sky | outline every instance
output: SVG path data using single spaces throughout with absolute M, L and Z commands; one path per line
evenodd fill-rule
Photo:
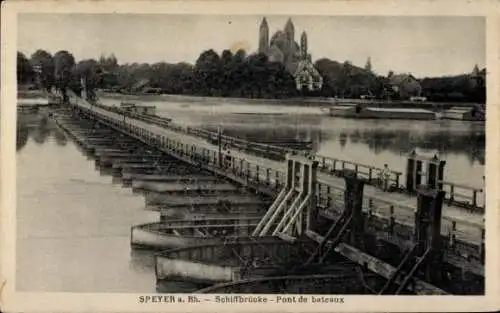
M 212 49 L 220 53 L 225 49 L 243 48 L 251 53 L 257 51 L 259 26 L 263 16 L 249 15 L 226 16 L 222 15 L 119 14 L 41 14 L 26 13 L 18 15 L 18 50 L 29 56 L 38 49 L 43 49 L 53 54 L 62 49 L 72 53 L 77 61 L 114 53 L 120 64 L 127 63 L 185 62 L 194 63 L 202 51 Z M 291 16 L 295 26 L 295 39 L 299 43 L 301 31 L 307 31 L 308 45 L 313 61 L 322 58 L 327 58 L 341 62 L 348 60 L 358 66 L 364 66 L 369 56 L 375 73 L 385 75 L 391 70 L 397 73 L 411 73 L 418 77 L 451 75 L 469 73 L 477 63 L 480 68 L 485 66 L 486 50 L 485 18 L 479 17 L 394 17 L 372 16 L 299 16 Z M 276 31 L 283 28 L 289 16 L 267 16 L 271 36 Z

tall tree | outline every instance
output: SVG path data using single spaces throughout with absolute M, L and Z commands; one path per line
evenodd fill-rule
M 118 62 L 116 56 L 113 54 L 112 54 L 108 57 L 103 56 L 105 55 L 101 55 L 98 63 L 104 72 L 111 72 L 116 71 L 116 70 L 118 67 Z
M 85 84 L 88 98 L 91 100 L 95 99 L 95 90 L 100 84 L 102 79 L 101 75 L 102 71 L 97 61 L 93 59 L 87 59 L 79 62 L 74 66 L 73 71 L 73 76 L 76 81 L 74 85 L 79 86 L 82 79 Z
M 194 81 L 195 87 L 199 94 L 204 95 L 211 96 L 215 96 L 220 95 L 220 84 L 222 77 L 222 69 L 219 55 L 215 51 L 211 49 L 202 52 L 196 62 L 194 69 Z
M 33 77 L 33 70 L 31 65 L 29 61 L 23 53 L 19 52 L 17 52 L 17 80 L 18 84 L 23 84 L 27 83 L 31 81 Z
M 67 51 L 63 50 L 58 52 L 54 55 L 54 61 L 55 77 L 57 86 L 62 92 L 64 97 L 66 98 L 66 89 L 69 87 L 72 75 L 72 69 L 75 64 L 75 60 L 72 54 Z
M 39 81 L 41 85 L 45 88 L 49 90 L 53 85 L 54 87 L 55 79 L 54 77 L 55 73 L 54 62 L 53 58 L 51 54 L 44 50 L 39 49 L 31 55 L 31 59 L 30 61 L 33 66 L 37 66 L 41 71 L 38 74 Z

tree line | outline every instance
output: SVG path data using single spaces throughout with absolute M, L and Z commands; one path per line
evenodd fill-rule
M 377 98 L 394 98 L 393 91 L 390 87 L 390 80 L 386 77 L 373 73 L 369 64 L 363 68 L 358 67 L 347 61 L 342 63 L 325 58 L 317 60 L 314 64 L 324 80 L 322 89 L 317 91 L 297 90 L 293 76 L 281 63 L 271 62 L 265 54 L 254 53 L 249 55 L 243 50 L 239 50 L 234 53 L 225 49 L 220 55 L 211 49 L 202 52 L 194 64 L 161 62 L 152 64 L 144 63 L 133 63 L 119 64 L 117 58 L 112 54 L 106 57 L 102 56 L 98 59 L 85 59 L 77 62 L 69 51 L 59 51 L 53 55 L 43 50 L 38 50 L 28 58 L 19 51 L 17 55 L 17 78 L 19 84 L 36 83 L 39 87 L 48 89 L 55 87 L 63 91 L 68 87 L 78 93 L 82 90 L 81 81 L 85 81 L 90 97 L 94 96 L 94 90 L 101 89 L 124 93 L 157 93 L 204 96 L 255 98 L 287 98 L 304 96 L 311 97 L 331 97 L 358 98 L 363 95 L 370 95 Z M 418 80 L 423 89 L 423 95 L 434 101 L 468 101 L 485 103 L 485 79 L 471 79 L 470 74 L 446 77 L 425 78 Z

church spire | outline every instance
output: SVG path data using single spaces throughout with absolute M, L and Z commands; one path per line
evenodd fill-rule
M 303 31 L 301 35 L 301 40 L 300 42 L 301 54 L 304 59 L 307 56 L 308 52 L 308 48 L 307 35 L 305 31 Z
M 268 28 L 268 23 L 266 17 L 263 17 L 262 21 L 261 22 L 260 26 L 261 30 L 263 28 Z
M 364 69 L 369 72 L 372 72 L 372 68 L 371 59 L 369 56 L 365 65 Z
M 266 17 L 264 17 L 260 25 L 259 36 L 259 53 L 265 53 L 268 51 L 269 45 L 269 28 Z
M 292 40 L 294 40 L 294 25 L 291 19 L 292 18 L 289 18 L 285 26 L 285 33 L 287 37 L 287 39 Z

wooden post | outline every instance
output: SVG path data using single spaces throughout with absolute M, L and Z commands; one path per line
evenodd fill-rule
M 472 203 L 473 207 L 477 207 L 477 191 L 475 188 L 473 191 L 472 200 L 473 202 Z
M 425 262 L 423 270 L 428 281 L 437 285 L 441 280 L 443 258 L 443 244 L 441 236 L 442 205 L 445 193 L 444 191 L 437 190 L 429 188 L 419 188 L 417 199 L 417 210 L 415 214 L 415 238 L 417 246 L 417 252 L 416 256 L 421 257 L 428 249 L 430 252 L 427 262 Z
M 266 168 L 266 183 L 269 187 L 270 183 L 270 168 Z
M 394 205 L 391 204 L 390 206 L 390 210 L 389 227 L 389 231 L 391 235 L 393 235 L 395 223 L 394 210 Z
M 259 165 L 256 165 L 256 181 L 258 184 L 259 180 L 259 174 L 260 170 Z
M 331 193 L 331 189 L 330 185 L 327 185 L 327 191 L 326 189 L 327 197 L 327 208 L 332 208 L 333 200 L 332 202 Z
M 311 197 L 306 210 L 304 210 L 302 228 L 303 230 L 308 229 L 312 230 L 317 229 L 318 219 L 318 198 L 316 194 L 316 188 L 318 188 L 317 175 L 318 161 L 312 161 L 307 172 L 308 177 L 304 187 L 306 188 Z
M 428 161 L 427 174 L 427 186 L 434 189 L 436 188 L 437 168 L 436 164 L 434 162 L 430 161 L 429 163 Z
M 446 164 L 446 161 L 442 160 L 440 160 L 438 165 L 437 174 L 437 187 L 439 190 L 443 190 L 444 171 L 444 168 Z
M 456 221 L 452 221 L 452 228 L 450 234 L 450 247 L 453 249 L 455 247 L 456 241 L 456 225 L 457 225 Z
M 479 249 L 480 259 L 484 264 L 485 258 L 485 229 L 481 229 L 481 241 Z
M 361 180 L 357 179 L 357 172 L 352 170 L 344 170 L 343 176 L 344 176 L 346 190 L 344 194 L 345 208 L 347 214 L 352 214 L 351 226 L 348 240 L 351 245 L 362 250 L 364 249 L 364 219 L 362 211 L 364 182 Z
M 222 129 L 223 128 L 219 127 L 217 129 L 217 138 L 218 148 L 219 168 L 222 168 Z
M 415 189 L 414 181 L 416 173 L 416 154 L 415 150 L 412 150 L 408 156 L 407 158 L 406 177 L 406 188 L 407 192 L 412 193 Z

